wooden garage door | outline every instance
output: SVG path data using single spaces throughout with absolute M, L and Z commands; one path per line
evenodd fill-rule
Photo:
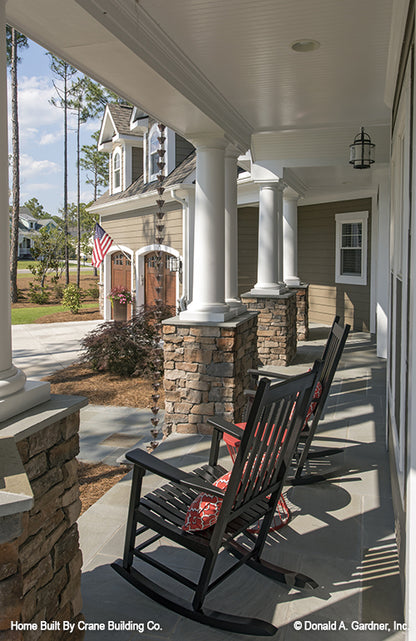
M 129 291 L 131 288 L 131 261 L 122 252 L 118 252 L 111 255 L 111 288 L 116 287 L 126 287 Z M 132 306 L 128 304 L 127 317 L 131 319 Z M 113 318 L 113 311 L 112 316 Z
M 169 259 L 173 257 L 169 254 L 163 252 L 162 259 L 163 263 L 160 298 L 162 299 L 165 305 L 176 307 L 176 273 L 169 270 Z M 156 288 L 158 285 L 157 276 L 156 253 L 153 252 L 146 255 L 145 260 L 145 301 L 146 305 L 154 305 L 157 298 L 159 298 Z

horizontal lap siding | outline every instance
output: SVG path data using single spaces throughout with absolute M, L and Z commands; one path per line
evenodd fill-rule
M 334 316 L 338 314 L 344 322 L 351 324 L 353 329 L 358 330 L 369 331 L 370 323 L 370 291 L 371 205 L 371 199 L 362 199 L 358 200 L 304 206 L 298 207 L 298 256 L 299 276 L 303 282 L 309 283 L 309 322 L 331 324 Z M 367 286 L 339 284 L 335 282 L 335 243 L 336 239 L 335 214 L 353 211 L 369 211 L 368 230 L 368 245 Z
M 258 242 L 258 207 L 245 207 L 238 209 L 238 291 L 240 295 L 252 289 L 257 281 L 257 264 Z
M 117 244 L 126 246 L 134 252 L 145 246 L 155 244 L 155 239 L 156 231 L 155 227 L 157 219 L 155 214 L 156 210 L 145 210 L 142 212 L 136 210 L 126 213 L 109 215 L 102 218 L 102 225 L 105 230 L 113 239 Z M 176 208 L 169 211 L 166 205 L 165 210 L 166 212 L 163 221 L 165 225 L 164 239 L 163 244 L 175 248 L 182 256 L 182 210 Z

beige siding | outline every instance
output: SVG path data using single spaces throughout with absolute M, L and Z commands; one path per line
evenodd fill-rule
M 248 291 L 254 286 L 257 281 L 257 264 L 258 242 L 258 207 L 244 207 L 238 209 L 238 289 L 239 295 Z
M 105 230 L 113 239 L 117 244 L 125 246 L 134 251 L 136 251 L 145 246 L 155 244 L 156 207 L 154 210 L 136 210 L 128 213 L 109 215 L 102 218 L 102 225 Z M 165 230 L 164 244 L 174 248 L 182 255 L 182 209 L 167 210 L 164 218 Z
M 370 323 L 370 278 L 371 220 L 371 199 L 365 199 L 298 207 L 298 256 L 299 276 L 303 282 L 310 284 L 309 293 L 309 318 L 311 322 L 331 323 L 335 314 L 339 315 L 343 321 L 351 324 L 353 329 L 369 331 Z M 369 211 L 367 259 L 367 286 L 351 285 L 335 283 L 335 247 L 336 237 L 335 214 L 355 211 Z

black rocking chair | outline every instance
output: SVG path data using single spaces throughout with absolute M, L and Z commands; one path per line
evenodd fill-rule
M 144 451 L 137 449 L 128 453 L 127 458 L 134 463 L 134 468 L 123 560 L 111 564 L 117 572 L 147 596 L 181 615 L 211 626 L 242 634 L 272 636 L 278 629 L 267 621 L 218 612 L 204 607 L 204 601 L 207 594 L 244 564 L 268 577 L 294 588 L 316 589 L 318 585 L 314 580 L 304 575 L 275 566 L 261 559 L 270 525 L 284 484 L 287 471 L 292 460 L 319 372 L 319 364 L 312 371 L 282 383 L 272 383 L 266 379 L 260 381 L 250 412 L 245 430 L 216 417 L 209 421 L 214 428 L 208 464 L 188 474 Z M 198 582 L 194 582 L 155 558 L 156 553 L 144 554 L 145 548 L 164 536 L 204 559 Z M 183 529 L 189 506 L 200 499 L 202 492 L 219 505 L 216 522 L 204 530 L 190 532 Z M 230 433 L 242 440 L 225 490 L 214 485 L 227 471 L 217 463 L 222 433 Z M 192 601 L 188 602 L 133 567 L 133 562 L 138 559 L 145 562 L 184 585 L 195 593 Z M 239 559 L 229 569 L 213 580 L 213 574 L 218 555 L 223 547 Z M 148 470 L 170 482 L 141 497 L 142 479 Z M 260 520 L 262 525 L 254 531 L 249 528 Z M 143 543 L 135 540 L 146 533 L 147 537 Z
M 319 421 L 323 413 L 332 382 L 344 348 L 350 328 L 347 323 L 344 327 L 339 323 L 340 319 L 337 315 L 334 320 L 321 358 L 323 365 L 318 381 L 322 386 L 320 395 L 311 405 L 312 412 L 308 415 L 308 423 L 301 432 L 298 445 L 292 465 L 295 469 L 294 477 L 289 480 L 292 485 L 316 483 L 332 477 L 332 472 L 320 474 L 303 474 L 304 467 L 307 460 L 313 460 L 343 452 L 342 448 L 317 448 L 311 451 L 311 447 Z M 290 380 L 291 376 L 263 370 L 248 370 L 252 377 L 256 380 L 261 380 L 261 377 L 266 377 L 272 380 L 277 379 L 286 381 Z M 248 390 L 248 394 L 253 396 L 254 393 Z

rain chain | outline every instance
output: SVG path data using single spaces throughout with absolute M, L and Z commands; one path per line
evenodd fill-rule
M 156 229 L 155 240 L 157 245 L 161 246 L 164 240 L 165 226 L 163 221 L 165 214 L 163 210 L 165 202 L 163 195 L 165 190 L 163 185 L 165 178 L 164 172 L 165 164 L 165 155 L 166 151 L 165 146 L 166 139 L 165 132 L 165 125 L 158 123 L 159 133 L 158 141 L 159 143 L 157 164 L 159 171 L 157 178 L 158 184 L 157 186 L 158 198 L 156 202 L 158 209 L 156 213 Z M 159 349 L 154 361 L 155 368 L 153 374 L 153 379 L 152 383 L 153 391 L 152 397 L 153 405 L 151 409 L 153 416 L 151 420 L 152 426 L 150 431 L 153 439 L 150 444 L 151 449 L 156 448 L 159 443 L 157 439 L 160 433 L 158 416 L 159 410 L 158 402 L 160 398 L 160 390 L 162 375 L 162 356 Z M 157 295 L 155 312 L 156 322 L 161 334 L 161 320 L 163 304 L 164 258 L 164 254 L 160 248 L 155 252 L 156 280 L 157 284 L 156 289 Z

